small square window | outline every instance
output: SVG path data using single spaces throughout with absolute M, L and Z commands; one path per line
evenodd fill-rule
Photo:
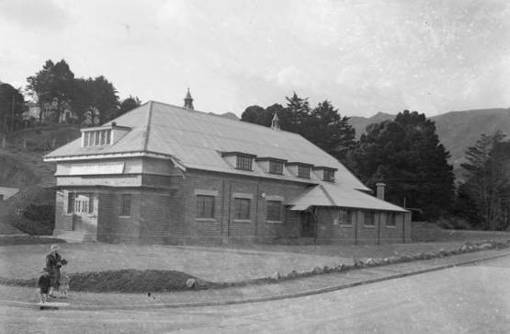
M 302 178 L 306 178 L 309 179 L 310 177 L 310 172 L 311 168 L 308 166 L 298 165 L 298 177 Z
M 252 162 L 253 158 L 251 156 L 243 155 L 237 155 L 236 166 L 237 169 L 243 170 L 247 170 L 251 171 L 252 169 Z
M 396 213 L 394 212 L 388 212 L 386 218 L 387 218 L 386 222 L 386 226 L 390 226 L 392 227 L 396 226 Z
M 235 198 L 234 201 L 234 205 L 235 209 L 234 214 L 234 219 L 243 220 L 249 220 L 250 218 L 250 211 L 251 201 L 250 199 L 240 198 Z
M 283 162 L 279 161 L 271 160 L 269 160 L 269 173 L 273 174 L 282 175 L 283 173 Z
M 267 201 L 266 204 L 267 212 L 266 216 L 266 220 L 271 221 L 281 221 L 282 219 L 282 202 L 280 201 Z
M 131 194 L 122 194 L 121 197 L 121 205 L 120 216 L 131 216 Z
M 334 181 L 334 170 L 332 169 L 324 169 L 323 172 L 323 180 L 326 181 L 330 182 Z
M 339 210 L 337 219 L 335 221 L 336 224 L 347 225 L 352 225 L 354 211 L 345 209 L 340 209 L 342 210 Z
M 214 196 L 202 195 L 197 195 L 197 218 L 214 218 L 214 214 L 215 198 Z
M 368 211 L 364 213 L 364 225 L 367 226 L 375 226 L 375 213 L 371 211 Z

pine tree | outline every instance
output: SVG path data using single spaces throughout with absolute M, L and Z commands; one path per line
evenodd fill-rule
M 422 211 L 424 219 L 433 220 L 450 211 L 454 200 L 454 177 L 451 166 L 447 162 L 449 154 L 439 141 L 433 121 L 426 119 L 425 115 L 406 110 L 397 115 L 394 121 L 386 121 L 368 126 L 366 133 L 361 136 L 359 143 L 352 154 L 358 175 L 369 187 L 374 187 L 377 182 L 387 182 L 387 199 L 393 203 Z
M 509 225 L 510 183 L 506 170 L 510 160 L 510 143 L 504 141 L 505 135 L 498 131 L 492 135 L 483 134 L 474 146 L 470 147 L 466 152 L 466 158 L 467 162 L 461 165 L 466 173 L 466 181 L 462 186 L 463 192 L 458 195 L 458 207 L 466 206 L 466 202 L 474 203 L 476 207 L 476 215 L 471 212 L 461 212 L 470 222 L 474 226 L 484 229 L 495 230 L 506 229 Z

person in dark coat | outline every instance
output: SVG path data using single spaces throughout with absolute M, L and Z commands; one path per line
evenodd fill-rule
M 60 279 L 60 268 L 68 262 L 57 252 L 61 248 L 55 244 L 51 245 L 49 254 L 46 257 L 46 268 L 49 274 L 50 281 L 50 285 L 49 296 L 52 297 L 57 297 L 54 295 L 55 291 L 58 291 Z
M 41 275 L 38 280 L 38 284 L 40 296 L 40 302 L 42 303 L 46 303 L 50 287 L 50 278 L 48 272 L 46 268 L 43 268 Z

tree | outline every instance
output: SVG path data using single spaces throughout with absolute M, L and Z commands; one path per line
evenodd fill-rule
M 53 109 L 54 113 L 53 117 L 54 121 L 58 121 L 64 111 L 70 104 L 72 97 L 74 79 L 74 75 L 65 60 L 61 60 L 55 64 L 50 60 L 47 60 L 43 67 L 44 68 L 35 75 L 27 78 L 28 83 L 27 88 L 30 94 L 36 97 L 41 111 L 40 120 L 42 120 L 42 111 L 46 109 Z
M 451 209 L 454 198 L 454 177 L 451 166 L 447 162 L 449 154 L 439 141 L 433 121 L 426 119 L 425 115 L 406 110 L 397 115 L 394 121 L 386 121 L 369 125 L 365 134 L 361 136 L 360 140 L 352 155 L 358 176 L 370 187 L 374 187 L 377 182 L 384 182 L 388 185 L 386 194 L 387 200 L 400 205 L 405 205 L 410 208 L 417 208 L 422 210 L 424 219 L 432 220 L 448 213 Z
M 287 103 L 285 107 L 279 104 L 274 104 L 264 109 L 256 105 L 247 107 L 241 116 L 241 120 L 269 127 L 276 112 L 278 116 L 281 129 L 291 132 L 298 133 L 331 155 L 344 162 L 348 151 L 355 145 L 355 131 L 348 123 L 348 118 L 341 116 L 336 108 L 327 100 L 320 103 L 314 109 L 310 109 L 308 100 L 301 98 L 295 93 L 290 97 L 286 97 Z
M 248 107 L 247 107 L 241 116 L 241 120 L 243 121 L 261 125 L 268 127 L 271 125 L 271 120 L 273 116 L 268 110 L 261 107 L 257 105 L 253 105 Z
M 461 165 L 465 171 L 466 177 L 466 181 L 459 189 L 456 209 L 462 215 L 475 227 L 492 230 L 499 230 L 506 229 L 509 225 L 510 186 L 509 177 L 506 170 L 510 161 L 510 142 L 504 142 L 505 135 L 502 132 L 498 131 L 492 135 L 483 134 L 474 146 L 468 148 L 466 152 L 466 158 L 467 162 Z M 474 206 L 477 210 L 461 211 L 469 205 Z
M 25 103 L 23 95 L 16 89 L 12 86 L 8 84 L 4 83 L 0 83 L 0 131 L 6 133 L 10 131 L 14 131 L 19 125 L 22 121 L 22 115 L 25 109 Z
M 115 118 L 127 112 L 140 106 L 141 102 L 139 98 L 135 96 L 136 97 L 134 97 L 130 95 L 129 97 L 123 100 L 120 104 L 119 112 L 117 114 L 114 118 Z
M 341 117 L 338 111 L 329 101 L 326 100 L 318 104 L 318 106 L 311 111 L 310 116 L 305 122 L 306 126 L 303 130 L 303 135 L 309 140 L 322 149 L 335 157 L 341 161 L 345 161 L 347 152 L 353 148 L 355 144 L 355 131 L 348 122 L 348 117 Z
M 95 78 L 76 78 L 65 60 L 61 60 L 55 64 L 49 59 L 44 65 L 42 70 L 27 79 L 28 82 L 27 89 L 31 94 L 37 98 L 41 110 L 40 121 L 43 116 L 51 121 L 59 122 L 64 120 L 62 116 L 65 112 L 70 110 L 73 115 L 77 117 L 79 122 L 82 123 L 92 114 L 97 114 L 100 123 L 103 123 L 115 117 L 119 112 L 119 99 L 115 87 L 103 76 L 99 76 Z

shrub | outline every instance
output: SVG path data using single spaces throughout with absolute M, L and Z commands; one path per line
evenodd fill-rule
M 22 231 L 31 235 L 50 235 L 53 233 L 55 212 L 55 197 L 54 190 L 35 186 L 20 190 L 22 191 L 10 198 L 7 203 L 7 219 L 9 223 Z

